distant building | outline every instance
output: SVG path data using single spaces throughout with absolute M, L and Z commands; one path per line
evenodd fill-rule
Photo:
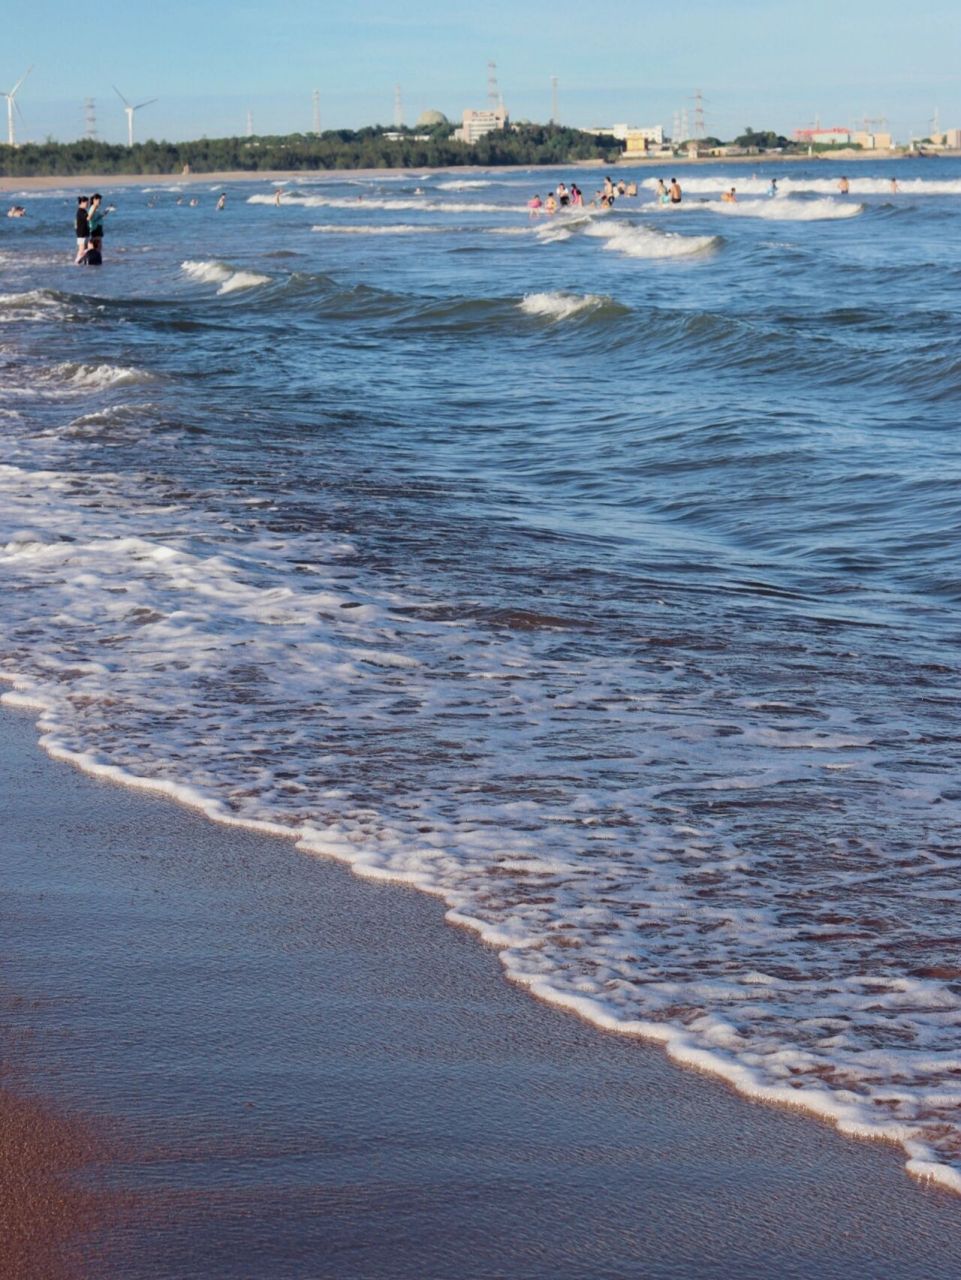
M 945 131 L 944 136 L 945 140 L 945 144 L 948 148 L 956 150 L 961 150 L 961 129 L 950 129 Z
M 659 125 L 648 127 L 629 127 L 624 135 L 625 157 L 643 156 L 655 151 L 659 151 L 664 145 L 663 127 Z
M 626 143 L 628 150 L 642 151 L 663 145 L 663 127 L 659 125 L 647 127 L 619 123 L 611 126 L 597 126 L 581 131 L 600 136 L 609 136 Z
M 794 139 L 802 144 L 815 145 L 832 145 L 849 146 L 852 141 L 851 131 L 845 128 L 837 127 L 825 129 L 816 127 L 814 128 L 798 129 L 794 131 Z
M 467 109 L 463 111 L 461 128 L 454 130 L 453 139 L 470 144 L 476 143 L 479 139 L 493 132 L 506 129 L 508 121 L 507 112 L 502 105 L 495 110 L 487 110 L 479 111 Z
M 888 133 L 873 133 L 862 131 L 856 131 L 851 134 L 851 143 L 857 145 L 866 150 L 887 150 L 892 148 L 892 136 Z

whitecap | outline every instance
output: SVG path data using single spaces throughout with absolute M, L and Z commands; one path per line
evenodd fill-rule
M 630 225 L 621 221 L 609 222 L 593 221 L 585 229 L 585 234 L 606 240 L 605 248 L 627 257 L 652 260 L 685 257 L 705 253 L 720 246 L 720 239 L 715 236 L 689 236 L 657 230 L 640 225 Z
M 130 366 L 115 366 L 108 364 L 63 363 L 53 367 L 46 376 L 66 382 L 76 387 L 90 390 L 132 385 L 152 381 L 154 376 L 146 371 Z
M 582 312 L 595 310 L 609 300 L 601 296 L 592 294 L 580 295 L 558 291 L 549 291 L 526 294 L 518 304 L 519 309 L 530 315 L 541 317 L 553 321 L 565 319 Z
M 305 196 L 297 192 L 291 192 L 284 202 L 287 207 L 300 206 L 309 208 L 318 207 L 338 208 L 359 211 L 366 209 L 377 209 L 398 211 L 409 210 L 446 213 L 477 212 L 510 213 L 522 211 L 518 206 L 446 201 L 432 201 L 425 198 L 401 198 L 357 197 L 352 198 L 314 195 Z M 274 196 L 266 195 L 251 195 L 247 202 L 251 204 L 275 204 Z
M 381 226 L 370 224 L 318 224 L 311 227 L 312 232 L 329 234 L 382 236 L 389 235 L 430 234 L 441 234 L 455 229 L 448 227 L 401 224 L 389 224 Z
M 192 261 L 188 260 L 181 263 L 182 270 L 190 277 L 204 283 L 218 284 L 218 294 L 226 294 L 236 291 L 255 287 L 270 282 L 270 277 L 253 272 L 233 268 L 217 261 Z

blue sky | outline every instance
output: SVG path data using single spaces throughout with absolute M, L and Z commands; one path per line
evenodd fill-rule
M 885 0 L 785 5 L 753 0 L 685 0 L 647 9 L 635 0 L 563 0 L 533 4 L 515 0 L 484 0 L 483 4 L 441 4 L 431 0 L 276 1 L 273 5 L 246 0 L 169 0 L 161 4 L 118 3 L 85 9 L 65 0 L 39 0 L 7 10 L 0 52 L 0 90 L 8 90 L 30 64 L 35 68 L 20 92 L 19 139 L 74 138 L 84 133 L 83 99 L 95 98 L 99 135 L 110 142 L 126 140 L 126 122 L 113 83 L 133 102 L 156 97 L 137 117 L 136 136 L 174 139 L 244 133 L 249 109 L 258 133 L 311 129 L 313 89 L 320 90 L 322 128 L 353 127 L 393 119 L 394 84 L 402 85 L 405 122 L 431 107 L 456 117 L 464 107 L 486 105 L 487 61 L 496 61 L 501 92 L 512 117 L 545 120 L 550 116 L 550 76 L 559 78 L 559 118 L 573 126 L 617 121 L 666 125 L 702 89 L 707 131 L 729 137 L 748 124 L 788 132 L 819 117 L 823 124 L 852 124 L 864 117 L 886 117 L 900 139 L 927 133 L 936 107 L 943 127 L 961 127 L 961 4 L 932 0 L 910 7 Z

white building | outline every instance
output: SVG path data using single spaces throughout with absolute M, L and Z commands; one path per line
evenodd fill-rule
M 609 136 L 623 142 L 631 141 L 651 147 L 662 145 L 664 140 L 663 131 L 663 126 L 636 126 L 623 123 L 618 123 L 611 126 L 600 126 L 582 131 L 601 136 Z
M 484 110 L 480 111 L 465 109 L 462 116 L 462 126 L 454 131 L 453 136 L 455 140 L 471 144 L 475 143 L 481 138 L 492 132 L 505 129 L 508 121 L 507 113 L 502 104 L 495 110 Z

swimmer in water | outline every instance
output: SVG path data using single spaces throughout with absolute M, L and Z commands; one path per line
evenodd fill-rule
M 841 194 L 846 195 L 849 193 L 849 181 L 846 176 L 842 176 L 838 183 L 838 189 Z
M 736 203 L 736 189 L 733 187 L 722 194 L 722 201 L 731 204 Z
M 682 193 L 681 188 L 676 178 L 672 178 L 669 190 L 669 198 L 671 204 L 680 204 L 682 201 Z

